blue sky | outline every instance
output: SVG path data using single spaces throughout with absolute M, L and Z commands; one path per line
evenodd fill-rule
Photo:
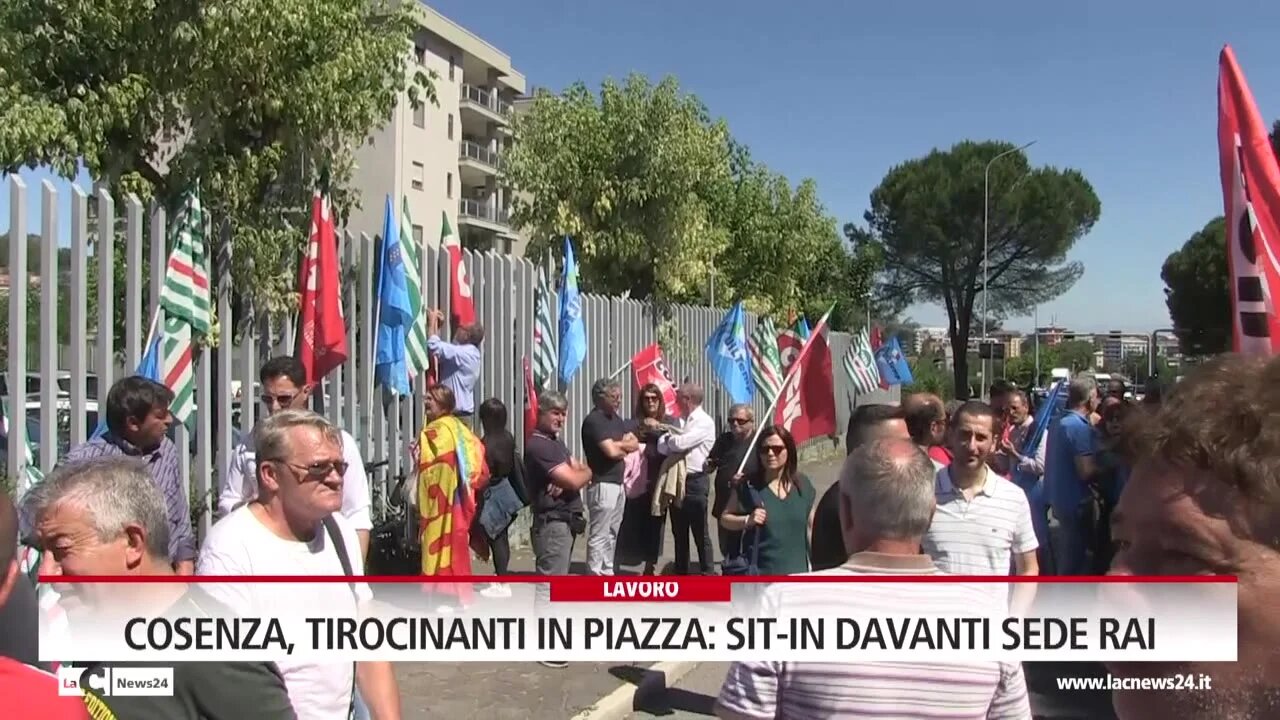
M 1079 168 L 1091 180 L 1102 202 L 1102 219 L 1070 254 L 1087 268 L 1075 289 L 1041 308 L 1040 317 L 1084 330 L 1146 331 L 1169 324 L 1158 272 L 1163 259 L 1222 209 L 1216 154 L 1216 81 L 1218 52 L 1225 42 L 1233 45 L 1268 125 L 1280 115 L 1280 4 L 1263 2 L 1114 2 L 1032 3 L 1007 1 L 974 3 L 709 0 L 703 2 L 594 0 L 436 0 L 429 4 L 506 52 L 532 85 L 559 89 L 579 79 L 596 88 L 602 79 L 636 71 L 655 77 L 673 74 L 766 163 L 794 181 L 814 177 L 826 206 L 841 222 L 860 221 L 870 192 L 894 164 L 964 139 L 1038 140 L 1029 152 L 1032 163 Z M 908 313 L 922 324 L 946 324 L 941 307 L 915 307 Z M 0 230 L 8 226 L 7 183 L 0 183 Z M 1026 330 L 1031 317 L 1007 323 Z

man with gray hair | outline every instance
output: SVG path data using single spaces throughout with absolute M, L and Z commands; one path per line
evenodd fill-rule
M 347 469 L 341 431 L 322 416 L 308 410 L 290 409 L 277 412 L 257 423 L 254 433 L 258 490 L 254 499 L 215 523 L 198 559 L 197 574 L 227 576 L 274 575 L 313 576 L 364 575 L 364 565 L 356 532 L 350 520 L 341 514 L 343 477 Z M 285 608 L 322 607 L 334 615 L 358 617 L 373 595 L 364 581 L 347 584 L 299 585 L 288 586 L 211 584 L 208 590 L 242 615 L 273 615 Z M 353 664 L 290 660 L 280 663 L 290 698 L 301 720 L 345 720 L 353 706 Z M 388 662 L 356 662 L 354 681 L 374 718 L 400 718 L 399 694 L 392 668 Z
M 715 441 L 716 430 L 714 421 L 702 407 L 704 392 L 700 385 L 685 381 L 677 391 L 677 403 L 683 418 L 680 433 L 668 433 L 659 440 L 658 450 L 665 455 L 683 455 L 688 469 L 685 482 L 685 496 L 680 506 L 671 509 L 670 513 L 674 543 L 674 570 L 677 575 L 689 574 L 691 533 L 697 550 L 701 574 L 708 575 L 714 573 L 714 552 L 711 545 L 709 519 L 710 478 L 706 470 L 706 462 Z
M 639 449 L 639 442 L 619 413 L 621 402 L 621 387 L 616 381 L 601 378 L 592 385 L 591 394 L 594 407 L 583 420 L 581 427 L 583 450 L 592 478 L 584 493 L 589 522 L 587 564 L 590 575 L 613 575 L 615 571 L 615 557 L 618 535 L 625 508 L 625 495 L 623 488 L 625 456 Z
M 592 471 L 572 456 L 560 437 L 567 416 L 567 400 L 559 392 L 548 392 L 539 397 L 537 424 L 525 446 L 524 458 L 527 489 L 532 502 L 532 521 L 531 534 L 537 574 L 541 576 L 569 575 L 575 538 L 586 529 L 580 492 L 592 478 Z M 535 599 L 539 608 L 544 608 L 549 600 L 549 585 L 539 584 L 535 590 Z M 568 666 L 566 661 L 545 660 L 539 662 L 547 667 L 562 668 Z
M 140 578 L 172 578 L 174 582 L 113 584 L 56 584 L 73 624 L 78 616 L 91 623 L 95 612 L 108 614 L 125 607 L 131 615 L 181 617 L 233 614 L 230 610 L 201 591 L 199 586 L 179 582 L 170 561 L 169 526 L 165 504 L 144 463 L 126 456 L 105 456 L 59 465 L 30 496 L 37 540 L 43 550 L 40 574 L 68 576 L 134 576 Z M 173 668 L 172 696 L 136 696 L 100 695 L 82 684 L 91 717 L 154 718 L 295 718 L 279 669 L 273 663 L 228 662 L 162 663 Z M 112 667 L 130 664 L 111 662 Z
M 1089 485 L 1097 473 L 1096 454 L 1097 438 L 1090 418 L 1101 404 L 1096 379 L 1083 373 L 1075 376 L 1068 385 L 1067 412 L 1052 424 L 1046 446 L 1045 471 L 1045 491 L 1052 514 L 1049 529 L 1050 546 L 1056 575 L 1079 575 L 1087 571 L 1088 544 L 1085 518 L 1093 496 Z
M 716 704 L 717 716 L 731 720 L 814 717 L 868 717 L 883 714 L 888 707 L 899 717 L 975 717 L 1028 720 L 1032 717 L 1022 670 L 1015 662 L 859 662 L 854 658 L 848 663 L 741 661 L 731 665 Z M 852 553 L 843 565 L 810 575 L 940 575 L 931 558 L 919 550 L 934 513 L 934 464 L 909 438 L 875 440 L 854 451 L 842 469 L 839 481 L 839 511 L 845 543 Z M 767 615 L 798 617 L 821 615 L 836 607 L 850 616 L 923 615 L 969 612 L 982 617 L 991 597 L 978 587 L 954 583 L 860 584 L 856 593 L 839 583 L 773 585 L 765 591 L 762 603 Z

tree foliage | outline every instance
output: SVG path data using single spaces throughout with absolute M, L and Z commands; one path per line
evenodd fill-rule
M 1188 355 L 1203 356 L 1229 351 L 1231 347 L 1231 305 L 1225 227 L 1225 218 L 1217 217 L 1191 236 L 1180 248 L 1169 255 L 1162 266 L 1161 277 L 1165 284 L 1165 299 L 1181 350 Z
M 978 299 L 983 287 L 984 170 L 998 155 L 1015 149 L 1008 142 L 964 142 L 893 167 L 872 194 L 865 228 L 847 226 L 846 233 L 857 246 L 874 246 L 884 261 L 877 282 L 877 296 L 903 307 L 916 302 L 940 302 L 946 307 L 956 361 L 954 371 L 958 389 L 969 375 L 965 351 L 981 306 Z M 1092 187 L 1077 170 L 1031 166 L 1023 152 L 1013 152 L 990 165 L 989 224 L 989 311 L 993 318 L 1021 314 L 1069 289 L 1084 271 L 1079 262 L 1065 262 L 1068 251 L 1098 220 L 1102 207 Z
M 559 251 L 563 234 L 574 237 L 584 291 L 653 300 L 658 304 L 708 301 L 714 274 L 716 304 L 742 298 L 752 310 L 780 314 L 789 308 L 817 316 L 838 300 L 836 328 L 860 313 L 874 257 L 851 253 L 818 198 L 816 185 L 807 179 L 796 186 L 751 158 L 748 149 L 733 141 L 724 122 L 713 120 L 701 102 L 668 77 L 656 85 L 636 74 L 623 82 L 606 80 L 597 96 L 580 82 L 559 94 L 541 93 L 515 118 L 516 141 L 506 163 L 507 180 L 519 191 L 512 220 L 531 234 L 530 255 Z
M 355 203 L 350 181 L 354 150 L 387 119 L 407 88 L 410 103 L 435 100 L 430 76 L 421 72 L 405 74 L 414 22 L 412 3 L 367 3 L 344 0 L 243 0 L 233 3 L 108 0 L 86 3 L 11 0 L 0 6 L 0 168 L 12 172 L 23 166 L 49 165 L 65 176 L 74 176 L 78 162 L 115 193 L 131 192 L 169 204 L 198 180 L 205 206 L 232 226 L 234 289 L 261 311 L 284 312 L 297 305 L 292 271 L 306 235 L 310 193 L 325 170 L 339 215 Z
M 1096 349 L 1092 342 L 1081 340 L 1070 340 L 1051 345 L 1042 342 L 1039 355 L 1040 376 L 1037 378 L 1035 373 L 1036 361 L 1034 349 L 1025 344 L 1019 357 L 1009 358 L 1002 370 L 1007 378 L 1020 386 L 1026 386 L 1033 383 L 1038 386 L 1045 386 L 1053 368 L 1066 368 L 1074 372 L 1094 369 Z

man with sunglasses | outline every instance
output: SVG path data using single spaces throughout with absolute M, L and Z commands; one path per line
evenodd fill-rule
M 259 422 L 254 431 L 256 493 L 254 499 L 215 523 L 200 554 L 197 574 L 221 576 L 283 575 L 302 576 L 363 576 L 364 566 L 354 526 L 342 513 L 344 475 L 350 469 L 343 457 L 343 433 L 322 416 L 307 410 L 285 409 Z M 277 663 L 299 720 L 346 720 L 353 706 L 355 688 L 375 719 L 398 720 L 401 712 L 396 680 L 389 662 L 356 662 L 333 663 L 290 659 Z M 240 615 L 269 616 L 303 608 L 323 608 L 333 616 L 359 616 L 373 597 L 365 582 L 300 585 L 262 585 L 209 583 L 208 592 Z
M 755 454 L 748 455 L 755 428 L 753 408 L 747 403 L 738 403 L 730 407 L 728 417 L 730 428 L 717 438 L 709 454 L 704 468 L 707 473 L 714 472 L 714 496 L 711 513 L 719 532 L 718 540 L 722 559 L 738 555 L 741 548 L 742 533 L 728 530 L 719 525 L 719 520 L 732 494 L 738 467 L 746 455 L 747 460 L 743 476 L 751 476 L 758 471 L 759 461 Z
M 340 430 L 342 457 L 344 463 L 341 514 L 351 522 L 359 539 L 361 558 L 367 557 L 370 531 L 372 527 L 370 489 L 361 454 L 355 439 L 348 432 Z M 268 417 L 284 410 L 307 408 L 313 387 L 306 384 L 304 367 L 296 357 L 280 356 L 269 360 L 259 369 L 261 401 Z M 219 494 L 218 515 L 224 517 L 255 499 L 258 488 L 255 466 L 255 447 L 252 433 L 233 449 Z

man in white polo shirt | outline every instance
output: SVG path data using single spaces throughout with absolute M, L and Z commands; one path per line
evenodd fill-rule
M 847 663 L 740 661 L 731 665 L 715 706 L 717 716 L 729 720 L 772 720 L 776 718 L 888 717 L 905 718 L 1028 720 L 1032 717 L 1022 670 L 1017 663 L 986 661 L 859 662 L 855 654 Z M 839 513 L 846 546 L 854 551 L 845 564 L 813 575 L 855 575 L 936 576 L 942 574 L 919 548 L 934 512 L 934 469 L 924 452 L 907 439 L 884 439 L 860 447 L 847 459 L 839 478 Z M 843 583 L 773 585 L 765 591 L 761 609 L 768 615 L 788 617 L 818 615 L 837 607 L 852 616 L 972 613 L 974 617 L 985 615 L 992 596 L 970 583 L 904 583 L 859 585 L 855 591 Z
M 988 464 L 996 445 L 994 413 L 990 406 L 980 401 L 967 401 L 955 412 L 950 430 L 951 464 L 937 472 L 935 484 L 936 514 L 923 541 L 923 548 L 943 572 L 960 575 L 1008 575 L 1012 566 L 1016 575 L 1039 575 L 1036 553 L 1038 544 L 1026 495 L 1019 487 L 990 470 Z M 1034 585 L 1024 584 L 1015 589 L 1014 608 L 1024 608 L 1034 594 Z

